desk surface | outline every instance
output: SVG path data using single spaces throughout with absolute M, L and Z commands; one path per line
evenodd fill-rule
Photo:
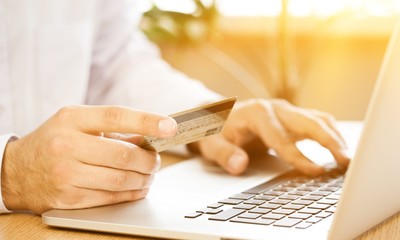
M 136 237 L 102 233 L 79 231 L 63 229 L 53 228 L 46 225 L 42 224 L 40 216 L 34 216 L 36 215 L 14 213 L 16 214 L 10 214 L 0 215 L 0 239 L 68 239 L 91 240 L 95 239 L 98 240 L 110 240 L 133 239 L 149 239 L 147 238 Z M 372 239 L 376 240 L 377 239 L 400 239 L 400 213 L 393 216 L 375 227 L 362 235 L 358 238 L 363 240 Z M 163 162 L 162 168 L 163 167 L 170 165 L 182 160 L 182 158 L 175 156 L 164 154 L 162 155 Z

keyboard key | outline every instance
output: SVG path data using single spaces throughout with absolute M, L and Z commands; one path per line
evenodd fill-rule
M 291 218 L 302 219 L 304 220 L 309 218 L 313 215 L 311 214 L 299 213 L 296 213 L 292 214 L 288 217 Z
M 202 215 L 203 214 L 198 212 L 195 212 L 185 215 L 185 218 L 196 218 Z
M 314 216 L 312 217 L 311 217 L 305 221 L 308 223 L 310 223 L 314 224 L 319 222 L 323 219 L 322 218 L 318 218 Z
M 279 191 L 275 191 L 271 190 L 273 191 L 268 191 L 264 193 L 264 195 L 273 196 L 280 196 L 286 193 L 284 192 Z
M 326 186 L 329 187 L 336 187 L 340 189 L 342 187 L 343 183 L 341 182 L 333 182 L 335 183 L 331 183 Z
M 292 190 L 293 188 L 294 187 L 289 187 L 281 186 L 273 189 L 276 191 L 283 192 L 288 192 Z
M 298 187 L 297 190 L 300 191 L 304 191 L 309 192 L 314 191 L 318 189 L 318 187 L 309 187 L 306 186 L 302 187 Z
M 252 199 L 244 201 L 245 204 L 256 205 L 260 205 L 266 202 L 265 200 L 261 200 Z
M 304 208 L 300 210 L 299 209 L 298 213 L 313 214 L 316 214 L 320 212 L 322 210 L 318 209 L 308 208 Z
M 326 199 L 337 200 L 339 200 L 340 196 L 340 195 L 335 194 L 331 194 L 327 196 L 326 195 Z
M 249 213 L 264 214 L 268 213 L 272 211 L 271 209 L 263 208 L 256 208 L 249 210 Z
M 321 212 L 316 215 L 315 216 L 315 217 L 322 218 L 326 218 L 332 215 L 332 213 L 326 212 Z
M 286 183 L 285 183 L 280 186 L 287 187 L 292 187 L 293 188 L 298 187 L 302 185 L 303 185 L 303 183 L 290 182 Z
M 323 191 L 314 191 L 316 192 L 311 192 L 310 195 L 322 196 L 326 196 L 331 194 L 331 192 Z
M 287 194 L 293 195 L 300 196 L 302 196 L 306 195 L 310 192 L 304 191 L 299 191 L 295 190 L 297 191 L 292 191 Z
M 246 200 L 250 199 L 256 195 L 252 194 L 240 193 L 241 194 L 236 194 L 230 197 L 230 199 L 235 199 Z
M 276 204 L 265 203 L 259 206 L 261 208 L 276 209 L 280 207 L 282 205 Z
M 330 205 L 322 204 L 314 203 L 308 206 L 310 208 L 314 208 L 322 210 L 324 210 L 330 207 L 328 206 Z
M 217 214 L 223 211 L 222 209 L 210 209 L 210 210 L 205 213 L 207 214 Z
M 322 196 L 318 196 L 308 195 L 300 198 L 303 200 L 317 201 L 322 198 Z
M 237 199 L 233 199 L 227 198 L 229 199 L 225 199 L 218 202 L 219 203 L 227 204 L 232 205 L 236 205 L 242 202 L 243 202 L 243 200 Z
M 281 207 L 285 209 L 299 210 L 303 208 L 304 206 L 304 205 L 288 204 Z
M 291 200 L 279 199 L 274 199 L 270 201 L 269 202 L 269 203 L 274 204 L 278 204 L 283 205 L 288 203 L 292 201 Z
M 258 195 L 253 198 L 257 200 L 262 200 L 269 201 L 275 198 L 276 196 L 261 195 Z
M 339 195 L 341 194 L 342 190 L 342 189 L 337 190 L 339 191 L 334 192 L 334 194 Z
M 317 187 L 315 188 L 323 187 L 327 184 L 326 183 L 314 182 L 309 182 L 311 183 L 307 183 L 303 186 L 310 187 Z
M 285 209 L 275 209 L 277 210 L 272 210 L 272 213 L 276 214 L 280 214 L 289 215 L 295 212 L 295 210 Z
M 211 204 L 206 207 L 211 208 L 215 208 L 213 209 L 218 208 L 219 208 L 223 206 L 223 204 L 219 203 L 213 203 L 215 204 Z
M 306 200 L 298 199 L 300 200 L 296 200 L 292 202 L 292 204 L 305 205 L 309 205 L 315 202 L 310 200 Z
M 293 173 L 287 173 L 269 181 L 265 182 L 259 185 L 245 191 L 242 193 L 253 194 L 258 194 L 263 193 L 267 191 L 276 186 L 283 181 L 285 181 L 288 177 L 293 176 Z
M 249 210 L 255 207 L 255 205 L 251 205 L 242 203 L 243 204 L 239 204 L 233 207 L 233 208 L 238 209 Z
M 235 218 L 231 220 L 230 221 L 230 222 L 243 223 L 253 224 L 264 225 L 269 225 L 275 222 L 275 220 L 267 219 L 261 219 L 263 218 L 257 219 L 253 219 L 239 218 Z
M 259 218 L 261 215 L 262 214 L 248 213 L 244 213 L 239 215 L 238 214 L 238 218 L 242 218 L 253 219 Z
M 287 195 L 282 195 L 277 198 L 280 199 L 292 200 L 292 201 L 297 199 L 301 196 L 291 195 L 289 195 L 285 194 Z
M 341 188 L 335 187 L 326 187 L 319 189 L 322 191 L 334 192 L 340 189 Z
M 223 211 L 222 209 L 215 209 L 209 208 L 205 208 L 203 209 L 197 210 L 196 212 L 207 214 L 217 214 Z
M 278 221 L 276 221 L 273 225 L 273 226 L 286 227 L 292 227 L 301 222 L 301 220 L 299 219 L 289 218 L 286 218 L 282 219 Z
M 311 223 L 303 222 L 302 222 L 298 224 L 295 226 L 295 228 L 300 229 L 306 229 L 311 226 L 313 225 Z
M 329 208 L 325 210 L 325 212 L 334 213 L 336 210 L 336 206 L 333 206 L 329 207 Z
M 333 205 L 337 203 L 339 201 L 337 200 L 328 199 L 324 198 L 326 199 L 322 199 L 317 202 L 320 204 L 324 204 Z
M 225 221 L 230 219 L 246 211 L 238 209 L 228 209 L 216 215 L 209 218 L 209 220 Z
M 263 215 L 262 218 L 272 219 L 277 220 L 281 219 L 285 217 L 285 215 L 281 214 L 268 213 L 268 214 Z

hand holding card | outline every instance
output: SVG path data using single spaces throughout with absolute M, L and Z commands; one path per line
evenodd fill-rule
M 172 137 L 164 138 L 158 138 L 146 136 L 142 139 L 141 147 L 149 150 L 153 150 L 159 152 L 166 150 L 177 145 L 186 144 L 199 140 L 204 137 L 219 133 L 222 129 L 237 99 L 236 97 L 232 97 L 223 100 L 188 110 L 170 115 L 176 120 L 178 127 L 176 135 Z

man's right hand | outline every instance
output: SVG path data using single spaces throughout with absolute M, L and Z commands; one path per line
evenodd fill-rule
M 158 168 L 160 160 L 158 153 L 140 148 L 139 144 L 143 135 L 159 137 L 169 137 L 175 134 L 177 127 L 175 120 L 167 116 L 134 110 L 129 108 L 112 106 L 73 106 L 62 108 L 40 127 L 25 137 L 8 143 L 3 159 L 3 166 L 1 176 L 2 192 L 5 206 L 11 210 L 28 210 L 39 214 L 51 209 L 71 209 L 84 208 L 135 200 L 143 198 L 147 193 L 155 172 Z M 117 133 L 130 133 L 130 138 Z

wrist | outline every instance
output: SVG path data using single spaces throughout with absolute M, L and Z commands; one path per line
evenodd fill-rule
M 17 142 L 15 138 L 12 138 L 8 143 L 5 148 L 2 165 L 1 174 L 1 189 L 3 200 L 4 206 L 9 210 L 18 210 L 23 209 L 20 202 L 22 198 L 19 188 L 18 166 L 19 162 L 17 158 L 17 147 L 16 149 Z

